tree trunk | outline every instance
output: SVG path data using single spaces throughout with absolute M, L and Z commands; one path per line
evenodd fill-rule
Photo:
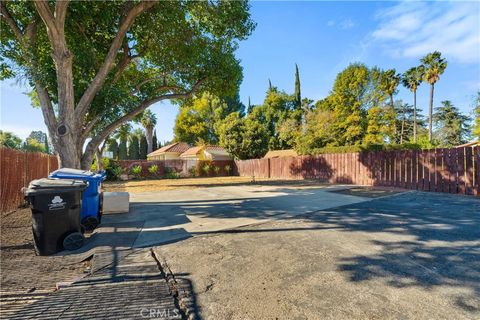
M 98 147 L 95 152 L 95 155 L 97 167 L 97 171 L 99 172 L 103 170 L 102 162 L 102 158 L 100 149 Z
M 416 90 L 414 90 L 414 115 L 413 113 L 414 121 L 414 126 L 413 130 L 414 142 L 415 144 L 417 141 L 417 121 L 416 110 L 417 112 L 416 103 Z
M 428 134 L 429 142 L 432 142 L 432 132 L 433 114 L 433 105 L 434 89 L 434 85 L 432 82 L 430 90 L 430 94 L 429 113 L 429 132 Z
M 59 163 L 59 168 L 71 168 L 80 169 L 80 158 L 78 157 L 78 153 L 76 140 L 69 134 L 65 135 L 67 136 L 57 137 L 57 142 L 54 147 L 58 155 Z
M 405 108 L 403 105 L 402 112 L 402 118 L 401 131 L 400 140 L 400 144 L 403 144 L 404 129 L 405 125 Z
M 396 118 L 394 104 L 393 95 L 390 95 L 390 105 L 392 112 L 393 116 L 394 114 L 395 116 L 393 120 L 394 132 L 395 141 L 399 141 L 397 139 L 397 133 Z
M 148 144 L 147 150 L 147 154 L 153 152 L 153 127 L 149 127 L 145 128 L 145 133 L 147 141 L 147 146 Z

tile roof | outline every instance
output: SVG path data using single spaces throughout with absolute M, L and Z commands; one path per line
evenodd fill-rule
M 153 153 L 148 154 L 148 156 L 153 156 L 162 154 L 168 152 L 182 153 L 189 149 L 190 145 L 186 144 L 188 143 L 178 142 L 160 148 L 152 152 Z
M 181 157 L 186 156 L 191 156 L 195 155 L 200 151 L 201 151 L 203 147 L 199 146 L 195 147 L 190 148 L 183 153 L 182 152 Z
M 228 154 L 226 150 L 222 147 L 214 145 L 209 145 L 205 146 L 199 146 L 193 147 L 181 154 L 181 157 L 188 156 L 192 156 L 198 154 L 201 150 L 205 150 L 205 151 L 218 154 L 219 153 L 224 154 Z
M 293 149 L 288 149 L 286 150 L 276 150 L 268 151 L 266 155 L 262 158 L 274 158 L 281 157 L 294 156 L 298 156 L 298 153 Z

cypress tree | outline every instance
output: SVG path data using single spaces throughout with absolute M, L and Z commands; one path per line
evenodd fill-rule
M 253 109 L 253 105 L 252 107 L 250 100 L 250 97 L 248 97 L 248 102 L 247 113 L 251 113 L 252 109 Z
M 139 158 L 139 142 L 137 136 L 138 135 L 133 134 L 135 135 L 131 135 L 129 141 L 128 154 L 128 158 L 131 160 L 138 160 Z
M 269 91 L 271 91 L 273 87 L 272 86 L 271 80 L 269 78 Z
M 301 108 L 301 95 L 300 82 L 298 66 L 299 65 L 295 64 L 296 69 L 295 78 L 295 91 L 294 96 L 295 100 L 296 108 L 299 109 Z
M 46 134 L 45 135 L 45 142 L 44 140 L 45 148 L 45 153 L 50 154 L 49 145 L 48 138 Z
M 119 155 L 119 147 L 117 141 L 114 139 L 110 139 L 108 143 L 108 151 L 112 152 L 112 158 L 114 159 L 118 159 Z
M 145 135 L 142 135 L 141 139 L 140 140 L 140 146 L 139 155 L 139 159 L 147 159 L 148 145 L 147 139 Z
M 121 160 L 126 160 L 128 159 L 127 150 L 127 143 L 126 139 L 121 139 L 120 142 L 118 149 L 118 159 Z
M 156 132 L 156 131 L 155 129 L 152 141 L 152 150 L 154 151 L 158 149 L 159 148 Z

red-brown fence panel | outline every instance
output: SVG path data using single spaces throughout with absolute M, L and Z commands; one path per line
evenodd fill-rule
M 17 209 L 23 202 L 23 196 L 21 189 L 27 186 L 31 180 L 47 177 L 50 172 L 58 168 L 58 163 L 56 157 L 45 154 L 25 152 L 6 148 L 0 148 L 0 212 L 6 212 Z

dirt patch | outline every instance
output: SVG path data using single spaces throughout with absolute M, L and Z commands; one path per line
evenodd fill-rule
M 1 214 L 1 244 L 0 251 L 1 279 L 2 295 L 10 291 L 19 291 L 32 292 L 38 290 L 54 290 L 56 287 L 56 283 L 73 279 L 83 275 L 88 266 L 88 262 L 83 262 L 79 264 L 67 264 L 65 258 L 59 257 L 37 256 L 34 251 L 33 240 L 31 228 L 31 211 L 28 209 L 21 209 L 8 213 Z
M 177 189 L 189 189 L 198 188 L 241 185 L 246 184 L 277 185 L 281 184 L 286 185 L 295 185 L 299 184 L 304 185 L 307 183 L 313 183 L 318 185 L 318 182 L 307 182 L 304 180 L 284 180 L 280 181 L 271 179 L 257 178 L 253 181 L 252 177 L 245 177 L 232 176 L 228 177 L 213 177 L 170 179 L 144 180 L 138 180 L 114 182 L 105 182 L 103 185 L 104 191 L 112 192 L 119 191 L 126 191 L 132 193 L 137 193 L 149 191 L 159 191 Z

